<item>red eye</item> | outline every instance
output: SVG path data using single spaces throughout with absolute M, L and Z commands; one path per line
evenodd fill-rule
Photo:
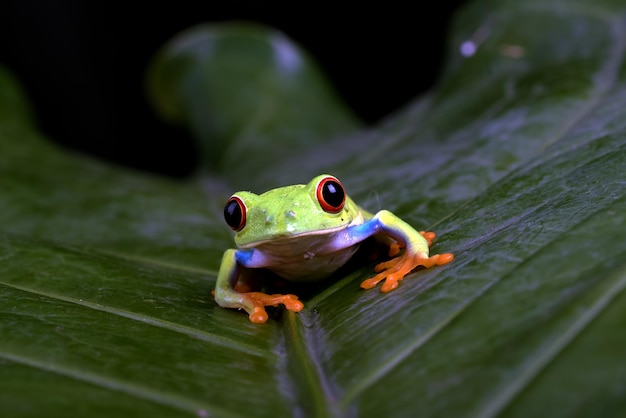
M 318 183 L 316 195 L 320 205 L 323 210 L 330 213 L 335 213 L 339 212 L 343 209 L 345 202 L 345 191 L 343 186 L 337 178 L 330 176 L 324 178 Z
M 246 208 L 244 202 L 237 196 L 231 196 L 227 202 L 224 208 L 224 216 L 225 220 L 229 227 L 235 231 L 239 231 L 245 226 L 246 220 Z

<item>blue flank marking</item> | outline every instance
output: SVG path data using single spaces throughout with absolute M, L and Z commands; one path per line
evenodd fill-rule
M 239 249 L 241 250 L 236 250 L 235 257 L 237 264 L 247 267 L 248 267 L 253 256 L 254 250 L 252 249 L 247 249 L 243 250 Z
M 360 242 L 372 236 L 381 231 L 383 226 L 378 218 L 374 217 L 360 225 L 353 226 L 348 229 L 350 237 L 354 243 Z

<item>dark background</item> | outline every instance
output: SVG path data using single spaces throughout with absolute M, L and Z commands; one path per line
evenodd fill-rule
M 63 145 L 118 163 L 177 177 L 189 175 L 196 165 L 193 142 L 185 131 L 167 125 L 156 117 L 145 98 L 143 84 L 145 69 L 154 52 L 178 32 L 198 23 L 212 21 L 247 20 L 259 22 L 280 29 L 314 56 L 343 98 L 366 123 L 374 123 L 434 85 L 441 69 L 449 20 L 462 0 L 445 0 L 435 4 L 423 4 L 391 8 L 339 5 L 335 8 L 319 5 L 272 6 L 234 2 L 216 5 L 209 2 L 151 2 L 140 8 L 132 2 L 123 3 L 71 0 L 44 1 L 39 0 L 8 0 L 0 8 L 0 64 L 8 68 L 18 78 L 33 104 L 39 126 L 50 138 Z

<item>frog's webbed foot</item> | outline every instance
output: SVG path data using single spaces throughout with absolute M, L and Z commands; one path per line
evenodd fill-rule
M 451 262 L 454 258 L 453 254 L 448 253 L 434 255 L 430 257 L 424 257 L 406 250 L 402 255 L 387 261 L 379 263 L 375 267 L 375 271 L 379 274 L 362 282 L 361 287 L 365 289 L 370 289 L 374 287 L 383 280 L 386 280 L 381 287 L 381 292 L 387 292 L 393 290 L 398 286 L 398 282 L 418 266 L 422 266 L 428 268 L 438 265 L 442 265 Z M 399 254 L 403 245 L 394 241 L 389 248 L 389 256 L 394 257 Z M 433 232 L 419 231 L 420 235 L 426 240 L 430 247 L 437 235 Z
M 299 301 L 297 296 L 292 294 L 273 294 L 271 295 L 260 292 L 250 292 L 241 294 L 241 296 L 246 302 L 243 307 L 248 312 L 250 321 L 254 323 L 265 323 L 269 319 L 264 306 L 277 306 L 282 303 L 288 311 L 298 312 L 303 309 L 303 303 Z
M 361 283 L 361 288 L 366 289 L 370 289 L 374 287 L 383 280 L 386 280 L 381 287 L 381 292 L 387 292 L 393 290 L 398 286 L 398 282 L 418 266 L 422 266 L 428 268 L 438 265 L 446 264 L 452 261 L 454 257 L 451 253 L 442 254 L 438 254 L 425 258 L 418 254 L 412 254 L 406 251 L 403 255 L 384 262 L 379 263 L 375 266 L 375 270 L 378 274 L 371 278 L 366 280 Z

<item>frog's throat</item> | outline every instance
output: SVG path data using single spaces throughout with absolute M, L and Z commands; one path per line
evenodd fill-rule
M 303 232 L 304 233 L 292 234 L 287 234 L 283 236 L 276 236 L 268 239 L 256 241 L 237 246 L 242 249 L 253 248 L 269 243 L 296 241 L 300 238 L 310 236 L 329 235 L 343 230 L 352 226 L 363 224 L 364 220 L 363 214 L 359 211 L 358 215 L 348 224 L 341 225 L 337 227 L 320 230 Z

